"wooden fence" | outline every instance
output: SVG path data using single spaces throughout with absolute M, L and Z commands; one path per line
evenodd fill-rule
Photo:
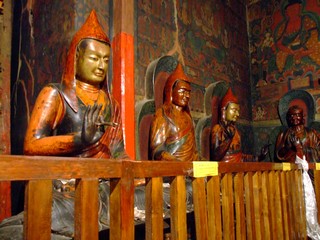
M 162 186 L 164 176 L 172 176 L 173 180 L 170 186 L 170 225 L 171 239 L 187 240 L 186 200 L 185 176 L 192 176 L 192 184 L 196 238 L 200 240 L 211 239 L 306 239 L 306 223 L 301 170 L 294 164 L 254 163 L 241 163 L 237 164 L 219 163 L 214 171 L 210 171 L 209 176 L 193 177 L 196 170 L 192 162 L 123 161 L 58 157 L 23 156 L 1 155 L 0 160 L 0 181 L 27 180 L 25 203 L 25 218 L 24 229 L 25 239 L 50 239 L 51 228 L 52 184 L 52 179 L 77 179 L 75 199 L 75 239 L 98 239 L 98 178 L 109 178 L 111 183 L 110 200 L 110 239 L 134 239 L 134 178 L 146 178 L 146 212 L 145 233 L 146 239 L 164 239 L 163 227 Z M 316 195 L 319 209 L 320 195 L 320 171 L 314 170 Z M 312 170 L 317 168 L 315 164 L 308 164 Z

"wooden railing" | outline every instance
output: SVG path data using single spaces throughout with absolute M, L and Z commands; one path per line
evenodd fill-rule
M 52 185 L 52 179 L 77 179 L 75 199 L 75 239 L 98 239 L 98 178 L 107 178 L 111 180 L 110 203 L 110 239 L 134 239 L 134 178 L 146 178 L 146 216 L 145 229 L 146 239 L 163 239 L 162 176 L 173 176 L 170 188 L 170 212 L 171 218 L 170 225 L 171 239 L 187 240 L 186 200 L 185 176 L 193 176 L 194 168 L 191 162 L 123 161 L 58 157 L 43 157 L 13 156 L 1 155 L 0 160 L 0 181 L 27 180 L 25 203 L 25 218 L 24 229 L 25 239 L 50 239 L 51 227 Z M 215 175 L 206 177 L 192 178 L 193 197 L 196 235 L 196 239 L 306 239 L 306 223 L 301 172 L 295 164 L 252 163 L 241 163 L 237 164 L 219 163 Z M 319 209 L 320 189 L 320 171 L 314 171 L 316 195 Z M 310 164 L 310 169 L 315 169 L 315 164 Z

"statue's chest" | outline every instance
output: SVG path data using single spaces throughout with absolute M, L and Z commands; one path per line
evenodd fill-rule
M 189 132 L 193 131 L 191 118 L 188 116 L 184 118 L 182 118 L 174 119 L 170 121 L 169 127 L 170 129 L 169 134 L 171 137 L 183 134 L 183 135 L 188 133 Z
M 79 100 L 78 103 L 78 111 L 76 112 L 65 102 L 67 101 L 64 102 L 66 110 L 62 121 L 57 128 L 54 135 L 62 135 L 69 134 L 81 131 L 84 119 L 84 117 L 87 107 L 83 102 Z M 103 113 L 102 113 L 104 121 L 109 121 L 110 119 L 110 111 L 109 107 L 106 107 L 103 111 Z
M 80 101 L 78 101 L 78 111 L 76 112 L 65 102 L 66 111 L 62 121 L 59 125 L 56 130 L 56 135 L 59 135 L 68 134 L 81 131 L 82 126 L 85 112 L 86 110 L 86 106 Z

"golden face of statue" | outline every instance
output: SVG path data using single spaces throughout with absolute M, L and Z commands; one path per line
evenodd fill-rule
M 178 81 L 175 85 L 173 89 L 172 96 L 172 103 L 177 106 L 182 107 L 184 107 L 188 105 L 190 97 L 190 94 L 191 88 L 189 83 L 185 81 Z
M 239 104 L 233 103 L 229 103 L 225 111 L 225 120 L 228 121 L 232 122 L 236 122 L 239 116 L 240 109 Z
M 80 43 L 80 46 L 77 52 L 76 59 L 76 79 L 83 82 L 94 85 L 98 85 L 105 80 L 108 69 L 108 66 L 110 54 L 110 46 L 102 42 L 92 39 L 85 39 L 85 44 Z

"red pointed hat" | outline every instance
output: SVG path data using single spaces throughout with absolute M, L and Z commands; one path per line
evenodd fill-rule
M 68 51 L 66 64 L 64 73 L 62 79 L 62 89 L 64 93 L 65 98 L 69 105 L 77 112 L 78 108 L 76 96 L 75 91 L 75 63 L 76 49 L 81 40 L 86 39 L 94 39 L 99 41 L 104 42 L 110 46 L 110 41 L 108 37 L 103 30 L 98 20 L 95 10 L 92 10 L 85 22 L 82 26 L 74 36 Z
M 226 107 L 229 103 L 234 103 L 238 104 L 238 100 L 234 94 L 233 93 L 231 88 L 229 86 L 229 88 L 226 93 L 222 100 L 221 99 L 220 107 L 222 108 Z
M 184 72 L 182 65 L 179 62 L 176 68 L 169 77 L 166 82 L 165 89 L 165 97 L 166 95 L 165 102 L 167 103 L 171 103 L 172 93 L 174 83 L 179 80 L 185 81 L 190 83 L 190 79 L 188 78 Z

